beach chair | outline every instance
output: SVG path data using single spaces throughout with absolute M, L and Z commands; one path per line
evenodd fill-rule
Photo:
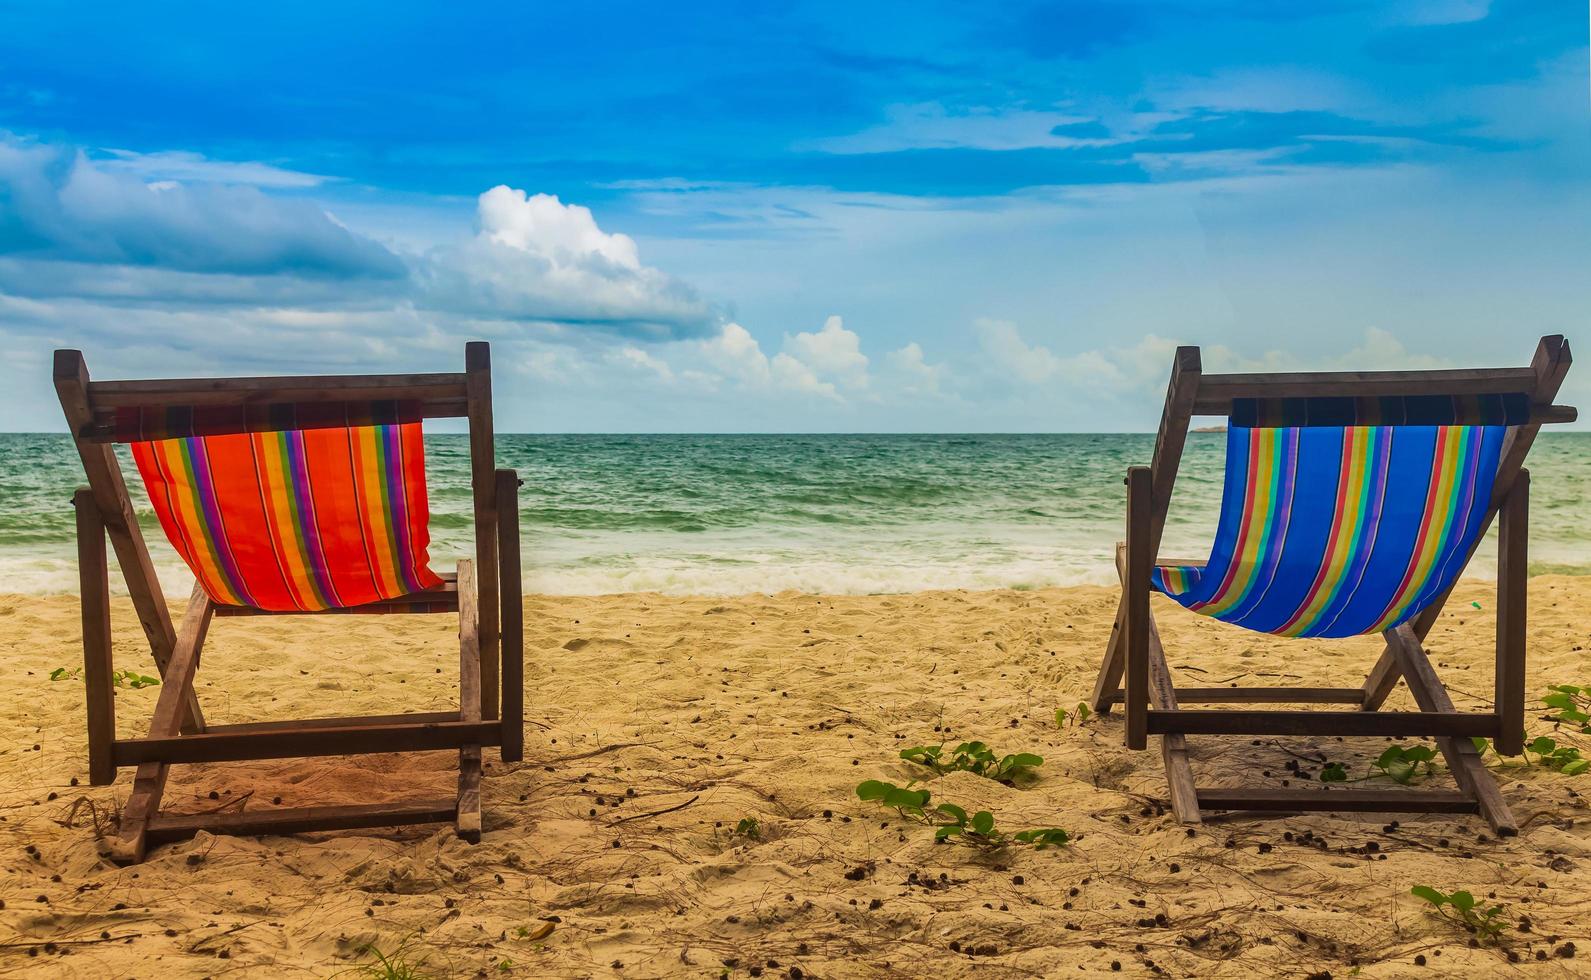
M 1126 537 L 1115 558 L 1124 589 L 1092 701 L 1098 713 L 1123 703 L 1127 746 L 1143 750 L 1149 735 L 1159 735 L 1174 815 L 1185 824 L 1200 823 L 1201 811 L 1480 812 L 1500 835 L 1515 834 L 1517 825 L 1471 739 L 1489 738 L 1501 755 L 1518 755 L 1523 747 L 1528 473 L 1522 465 L 1541 424 L 1573 421 L 1575 410 L 1551 404 L 1572 361 L 1566 340 L 1543 337 L 1529 368 L 1509 369 L 1202 375 L 1199 348 L 1178 348 L 1151 466 L 1128 469 Z M 1207 788 L 1194 785 L 1186 738 L 1193 735 L 1434 737 L 1458 785 L 1458 790 L 1327 788 Z M 1193 611 L 1250 630 L 1285 637 L 1339 637 L 1380 633 L 1384 650 L 1363 685 L 1337 688 L 1174 686 L 1150 605 L 1152 590 Z M 1492 711 L 1458 713 L 1422 648 L 1455 582 L 1495 517 L 1500 517 L 1495 691 Z M 1224 493 L 1211 557 L 1204 563 L 1159 560 L 1157 554 L 1191 416 L 1228 417 Z M 1187 709 L 1189 703 L 1328 704 L 1343 709 Z M 1419 711 L 1379 711 L 1401 677 L 1408 685 Z
M 498 746 L 505 762 L 522 756 L 522 642 L 516 473 L 494 467 L 489 347 L 468 343 L 463 373 L 123 381 L 91 381 L 79 350 L 55 351 L 54 382 L 89 482 L 74 495 L 78 537 L 90 782 L 109 785 L 121 766 L 137 769 L 109 855 L 122 862 L 141 861 L 148 846 L 205 831 L 228 834 L 272 834 L 451 821 L 462 838 L 479 840 L 482 746 Z M 307 614 L 456 613 L 459 617 L 461 694 L 458 709 L 438 712 L 207 725 L 194 689 L 201 650 L 213 617 Z M 459 752 L 459 786 L 455 797 L 344 806 L 288 808 L 261 806 L 194 815 L 161 810 L 161 797 L 171 764 L 435 750 Z M 456 574 L 435 574 L 428 565 L 428 510 L 421 421 L 445 416 L 468 419 L 475 558 L 458 561 Z M 106 537 L 112 546 L 163 682 L 146 738 L 116 737 Z M 113 449 L 128 443 L 162 529 L 197 579 L 183 619 L 173 624 Z

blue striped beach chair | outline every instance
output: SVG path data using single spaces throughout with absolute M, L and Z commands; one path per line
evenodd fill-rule
M 1195 825 L 1205 810 L 1481 813 L 1499 834 L 1515 834 L 1517 825 L 1471 739 L 1487 738 L 1501 754 L 1516 755 L 1523 749 L 1528 475 L 1522 464 L 1541 424 L 1573 421 L 1576 410 L 1552 404 L 1572 360 L 1566 340 L 1543 337 L 1530 367 L 1516 369 L 1203 375 L 1198 347 L 1178 349 L 1152 464 L 1128 469 L 1126 539 L 1116 550 L 1123 594 L 1093 698 L 1097 712 L 1123 704 L 1128 747 L 1143 750 L 1150 735 L 1160 735 L 1174 815 Z M 1458 790 L 1327 788 L 1209 788 L 1194 785 L 1186 740 L 1189 735 L 1434 736 L 1458 784 Z M 1383 636 L 1384 650 L 1363 685 L 1343 688 L 1251 687 L 1182 688 L 1172 681 L 1150 605 L 1152 591 L 1193 612 L 1256 632 L 1285 637 Z M 1422 648 L 1453 586 L 1495 518 L 1500 520 L 1495 699 L 1490 712 L 1457 712 Z M 1189 422 L 1195 415 L 1228 419 L 1223 498 L 1210 557 L 1201 563 L 1156 558 Z M 1183 704 L 1333 704 L 1329 709 L 1187 709 Z M 1402 678 L 1419 711 L 1379 710 Z

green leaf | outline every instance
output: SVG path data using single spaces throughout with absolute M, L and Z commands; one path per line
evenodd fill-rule
M 1448 902 L 1461 912 L 1467 912 L 1475 908 L 1477 901 L 1469 891 L 1460 890 L 1452 893 L 1448 896 Z
M 1531 752 L 1540 755 L 1546 755 L 1551 753 L 1555 749 L 1557 744 L 1555 740 L 1546 736 L 1540 736 L 1533 740 L 1528 747 Z
M 887 792 L 894 787 L 890 784 L 877 780 L 867 780 L 857 786 L 856 791 L 859 798 L 863 800 L 882 800 Z
M 1058 727 L 1064 727 L 1068 713 L 1065 708 L 1057 708 L 1054 715 L 1056 723 Z
M 1448 897 L 1443 893 L 1429 886 L 1418 885 L 1411 888 L 1411 893 L 1438 908 L 1447 903 Z
M 1562 772 L 1567 775 L 1579 775 L 1591 768 L 1591 760 L 1585 759 L 1579 759 L 1568 764 L 1563 767 Z
M 930 797 L 928 791 L 914 791 L 906 789 L 892 787 L 886 791 L 883 800 L 884 805 L 900 809 L 920 810 Z
M 1566 710 L 1573 708 L 1574 704 L 1572 697 L 1566 692 L 1548 694 L 1543 697 L 1542 701 L 1547 707 Z
M 1016 767 L 1031 768 L 1043 765 L 1043 757 L 1030 753 L 1018 753 L 1014 755 L 1007 756 L 1005 761 Z
M 935 832 L 935 840 L 945 840 L 952 836 L 958 835 L 963 832 L 960 826 L 953 825 L 941 827 Z
M 954 804 L 946 803 L 937 804 L 936 810 L 949 816 L 956 820 L 958 824 L 965 824 L 967 820 L 967 813 L 963 808 Z
M 973 815 L 971 822 L 973 828 L 978 834 L 987 835 L 994 829 L 995 819 L 992 813 L 988 811 L 980 811 Z
M 1471 742 L 1473 746 L 1479 754 L 1484 755 L 1490 747 L 1490 743 L 1487 739 L 1479 737 L 1472 737 Z
M 1319 775 L 1320 782 L 1337 782 L 1346 781 L 1348 776 L 1345 764 L 1338 762 L 1332 762 L 1323 767 Z

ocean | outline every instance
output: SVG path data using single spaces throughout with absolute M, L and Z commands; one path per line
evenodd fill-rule
M 498 464 L 519 469 L 526 591 L 567 594 L 655 591 L 673 594 L 736 594 L 790 590 L 858 594 L 943 589 L 1034 588 L 1114 581 L 1112 544 L 1122 536 L 1125 467 L 1150 459 L 1152 434 L 1057 434 L 1053 435 L 498 435 Z M 0 433 L 0 592 L 70 592 L 76 589 L 71 491 L 84 481 L 77 456 L 66 436 Z M 1536 573 L 1591 573 L 1591 433 L 1543 433 L 1532 451 L 1531 569 Z M 1189 437 L 1161 555 L 1202 559 L 1207 555 L 1218 509 L 1225 436 L 1197 432 Z M 440 569 L 470 551 L 468 448 L 465 436 L 432 434 L 426 440 L 431 489 L 433 562 Z M 162 580 L 179 596 L 191 588 L 191 578 L 154 523 L 130 460 L 122 458 Z M 1487 545 L 1469 574 L 1492 575 L 1493 549 Z

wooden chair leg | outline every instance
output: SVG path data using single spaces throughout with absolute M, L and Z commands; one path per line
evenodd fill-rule
M 500 757 L 503 762 L 517 762 L 523 759 L 523 647 L 523 600 L 521 583 L 518 496 L 519 480 L 515 471 L 501 468 L 497 473 L 496 501 L 499 539 L 498 554 L 500 586 L 499 593 L 501 628 L 500 632 L 502 727 Z
M 179 735 L 193 696 L 193 687 L 201 649 L 213 615 L 214 605 L 208 596 L 196 582 L 167 667 L 149 731 L 153 738 Z M 129 798 L 123 808 L 119 833 L 106 847 L 111 859 L 121 863 L 136 863 L 144 858 L 150 824 L 158 815 L 169 767 L 165 762 L 147 762 L 138 766 Z
M 112 757 L 112 743 L 115 738 L 115 724 L 108 565 L 105 527 L 90 489 L 85 487 L 76 491 L 73 498 L 76 515 L 87 718 L 88 764 L 90 785 L 107 785 L 114 782 L 117 772 Z
M 1187 747 L 1186 736 L 1178 733 L 1162 735 L 1162 755 L 1169 786 L 1174 815 L 1182 824 L 1197 825 L 1203 822 Z M 1151 613 L 1147 618 L 1148 628 L 1148 666 L 1150 699 L 1156 709 L 1175 712 L 1179 706 L 1158 630 Z
M 481 657 L 479 642 L 479 615 L 477 602 L 476 571 L 471 560 L 461 560 L 458 565 L 458 586 L 460 621 L 460 716 L 462 721 L 479 722 L 482 714 Z M 478 843 L 481 833 L 480 784 L 482 772 L 482 750 L 478 744 L 462 746 L 459 751 L 459 773 L 456 824 L 457 835 L 472 843 Z
M 1151 549 L 1149 527 L 1151 496 L 1151 471 L 1146 467 L 1132 467 L 1128 473 L 1127 533 L 1123 590 L 1125 611 L 1123 644 L 1125 661 L 1124 712 L 1126 719 L 1126 745 L 1132 749 L 1144 749 L 1147 744 L 1147 715 L 1149 707 L 1148 652 Z
M 1501 837 L 1517 835 L 1517 825 L 1491 773 L 1485 769 L 1479 752 L 1468 739 L 1443 737 L 1436 740 L 1459 786 L 1474 799 L 1482 815 Z M 1431 665 L 1413 628 L 1407 623 L 1385 634 L 1399 661 L 1400 669 L 1421 711 L 1450 712 L 1457 710 Z
M 1499 717 L 1499 732 L 1494 744 L 1500 755 L 1518 755 L 1523 751 L 1524 734 L 1526 644 L 1526 614 L 1528 575 L 1528 514 L 1530 479 L 1529 471 L 1521 468 L 1499 512 L 1499 543 L 1496 660 L 1494 704 Z
M 1162 758 L 1168 781 L 1173 811 L 1179 822 L 1189 825 L 1202 824 L 1202 818 L 1185 736 L 1178 732 L 1162 736 Z M 1149 610 L 1146 614 L 1147 632 L 1147 661 L 1149 696 L 1151 704 L 1159 710 L 1179 710 L 1179 704 L 1153 613 Z M 1125 587 L 1127 579 L 1124 545 L 1117 548 L 1117 572 Z M 1112 690 L 1103 695 L 1108 702 L 1115 700 L 1116 691 Z
M 1101 666 L 1097 676 L 1092 699 L 1092 707 L 1095 713 L 1101 715 L 1108 714 L 1115 701 L 1114 695 L 1120 686 L 1125 666 L 1123 641 L 1125 624 L 1126 595 L 1123 591 Z M 1124 547 L 1124 543 L 1118 543 L 1118 551 Z

